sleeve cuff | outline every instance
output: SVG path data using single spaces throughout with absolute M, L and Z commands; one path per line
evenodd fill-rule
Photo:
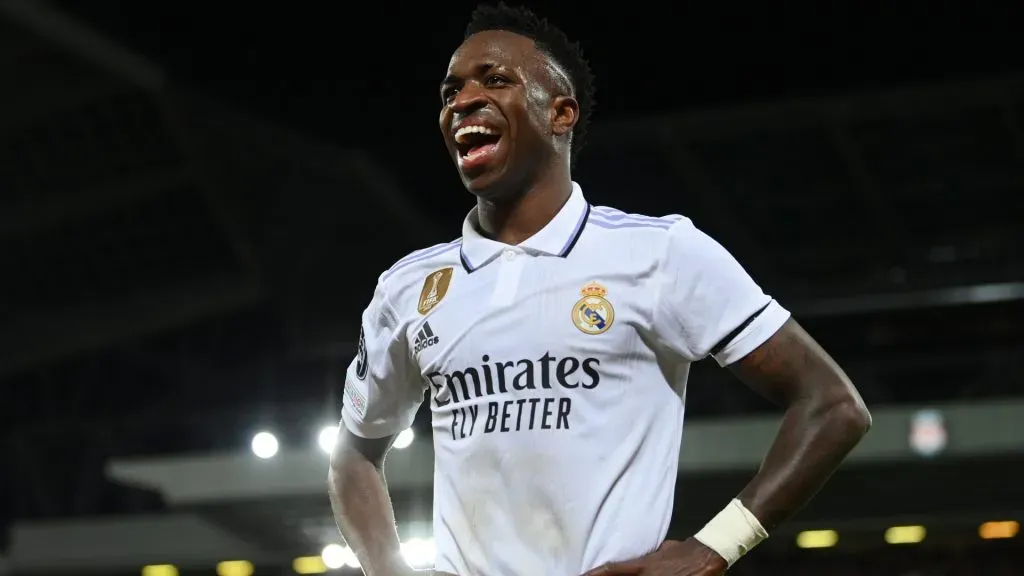
M 361 438 L 371 440 L 384 438 L 395 435 L 409 426 L 401 427 L 394 421 L 364 422 L 346 403 L 342 410 L 342 422 L 348 431 Z
M 725 367 L 741 359 L 765 342 L 779 330 L 791 316 L 790 312 L 782 307 L 777 301 L 772 300 L 765 309 L 724 348 L 713 357 L 720 366 Z

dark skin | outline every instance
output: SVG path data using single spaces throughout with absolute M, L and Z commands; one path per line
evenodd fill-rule
M 553 218 L 571 194 L 570 158 L 571 132 L 579 116 L 579 104 L 571 94 L 567 76 L 527 38 L 506 31 L 488 31 L 471 36 L 454 54 L 440 89 L 442 107 L 438 119 L 445 143 L 467 189 L 477 197 L 482 233 L 505 244 L 517 244 L 531 237 Z M 468 170 L 459 165 L 460 147 L 453 136 L 458 127 L 468 123 L 484 123 L 500 134 L 499 150 L 486 166 Z
M 737 497 L 769 533 L 804 506 L 818 491 L 869 429 L 871 418 L 858 392 L 843 371 L 798 323 L 791 319 L 774 335 L 748 355 L 729 367 L 747 386 L 785 409 L 780 429 L 758 472 Z M 647 576 L 718 576 L 726 573 L 726 561 L 691 537 L 685 541 L 666 541 L 657 551 L 642 558 L 609 564 L 587 572 L 587 576 L 641 574 Z
M 580 112 L 565 73 L 527 38 L 508 32 L 483 32 L 468 39 L 453 55 L 441 90 L 442 107 L 439 122 L 446 145 L 467 189 L 477 197 L 482 233 L 505 244 L 517 244 L 534 235 L 556 215 L 571 193 L 570 153 L 572 131 Z M 752 389 L 785 408 L 780 431 L 757 474 L 738 497 L 769 532 L 808 502 L 870 427 L 870 416 L 854 386 L 831 358 L 793 319 L 761 346 L 729 368 Z M 332 459 L 329 490 L 338 525 L 369 576 L 408 575 L 414 573 L 401 559 L 393 511 L 382 472 L 384 458 L 394 438 L 368 440 L 356 437 L 342 426 Z M 642 574 L 648 576 L 716 576 L 726 573 L 726 561 L 693 538 L 683 541 L 666 541 L 653 554 L 597 567 L 586 575 Z M 466 149 L 454 138 L 458 127 L 471 123 L 484 124 L 499 136 L 496 150 L 485 164 L 466 168 L 460 160 Z

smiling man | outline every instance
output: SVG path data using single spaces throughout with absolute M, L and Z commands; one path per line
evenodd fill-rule
M 426 392 L 432 415 L 434 451 L 434 530 L 437 571 L 467 576 L 577 576 L 581 574 L 720 575 L 812 497 L 869 428 L 870 418 L 857 392 L 840 369 L 778 302 L 766 294 L 727 251 L 683 216 L 647 217 L 589 204 L 571 176 L 572 159 L 580 149 L 593 100 L 592 76 L 577 47 L 555 28 L 528 11 L 503 6 L 478 8 L 440 86 L 442 136 L 467 190 L 478 200 L 466 218 L 460 239 L 412 253 L 383 273 L 362 320 L 359 353 L 348 370 L 342 421 L 330 471 L 330 494 L 340 530 L 370 576 L 406 574 L 382 469 L 384 458 L 396 434 L 410 426 Z M 665 541 L 673 508 L 689 365 L 709 356 L 786 410 L 778 436 L 750 484 L 697 534 L 684 541 Z

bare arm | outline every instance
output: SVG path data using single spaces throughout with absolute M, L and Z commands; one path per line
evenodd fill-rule
M 766 342 L 730 367 L 740 379 L 752 389 L 786 409 L 780 429 L 757 474 L 738 496 L 740 500 L 760 521 L 769 532 L 804 506 L 818 491 L 871 427 L 871 417 L 858 392 L 843 371 L 795 320 L 791 319 Z
M 383 473 L 384 459 L 393 441 L 393 437 L 371 440 L 361 438 L 351 433 L 343 424 L 339 429 L 337 441 L 332 454 L 329 475 L 329 494 L 336 522 L 347 544 L 355 553 L 365 574 L 369 576 L 393 576 L 411 571 L 402 558 L 393 509 Z

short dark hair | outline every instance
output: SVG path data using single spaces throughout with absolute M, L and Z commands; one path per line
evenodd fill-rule
M 533 40 L 538 48 L 554 61 L 569 77 L 575 97 L 579 105 L 579 117 L 573 129 L 571 156 L 573 161 L 584 145 L 589 121 L 594 105 L 594 76 L 579 44 L 569 40 L 565 33 L 545 19 L 539 17 L 529 9 L 518 6 L 509 6 L 502 2 L 495 5 L 480 5 L 474 11 L 465 32 L 465 39 L 479 32 L 494 30 L 503 30 L 521 35 Z

